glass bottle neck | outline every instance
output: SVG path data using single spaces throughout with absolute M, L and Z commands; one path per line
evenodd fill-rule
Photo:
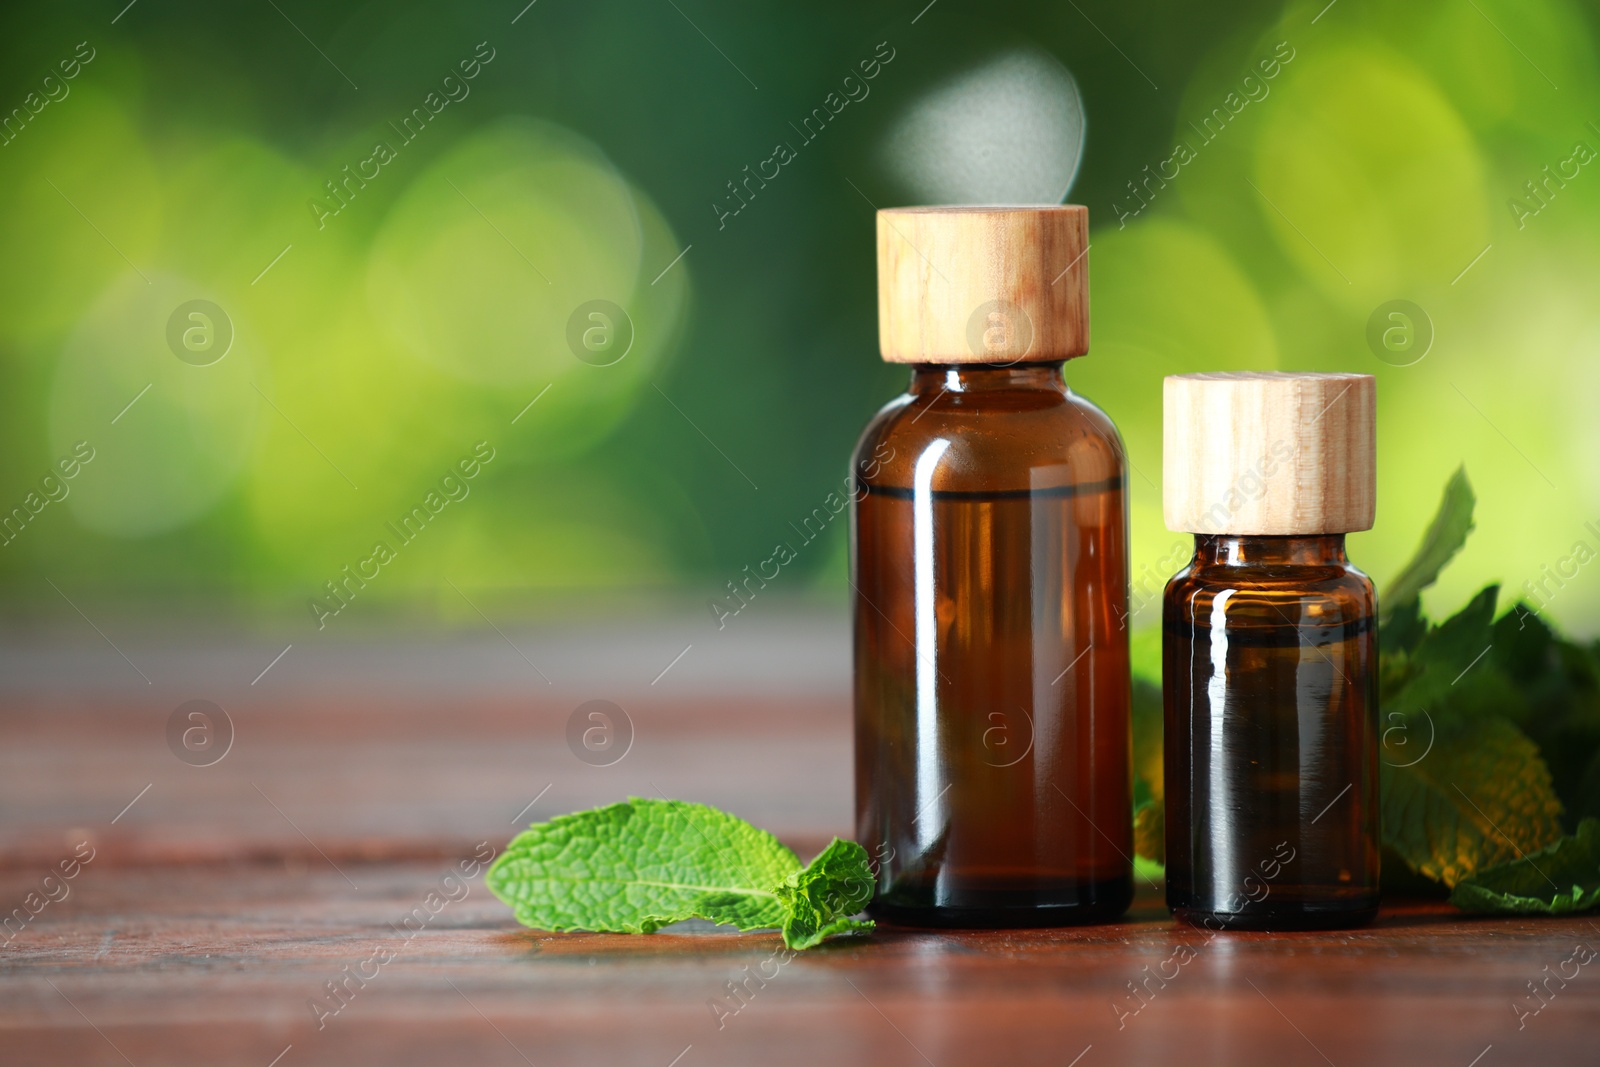
M 1344 534 L 1285 536 L 1195 534 L 1195 563 L 1204 566 L 1275 566 L 1348 565 Z
M 978 364 L 918 364 L 913 366 L 909 391 L 913 394 L 966 393 L 1007 390 L 1036 389 L 1066 392 L 1063 371 L 1064 361 L 1058 361 L 1017 363 L 1005 366 Z

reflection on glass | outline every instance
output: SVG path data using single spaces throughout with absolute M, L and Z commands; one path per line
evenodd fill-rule
M 852 570 L 855 600 L 857 810 L 859 837 L 880 860 L 880 894 L 872 909 L 880 917 L 914 923 L 968 925 L 1042 925 L 1116 916 L 1132 898 L 1124 471 L 1120 442 L 1106 417 L 1066 388 L 1056 363 L 1011 367 L 917 368 L 910 393 L 888 406 L 868 428 L 858 449 Z

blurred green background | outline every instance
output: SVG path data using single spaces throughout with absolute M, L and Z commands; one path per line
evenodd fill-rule
M 902 151 L 909 116 L 990 72 L 1011 70 L 1019 115 L 1067 106 L 1049 64 L 1065 64 L 1080 91 L 1088 132 L 1071 200 L 1091 208 L 1093 348 L 1066 376 L 1120 423 L 1131 455 L 1135 605 L 1156 599 L 1187 545 L 1160 522 L 1160 377 L 1174 372 L 1250 368 L 1354 370 L 1379 376 L 1379 526 L 1351 544 L 1355 560 L 1383 583 L 1412 551 L 1451 470 L 1464 462 L 1480 494 L 1478 533 L 1427 600 L 1445 615 L 1486 581 L 1543 582 L 1549 616 L 1582 634 L 1598 629 L 1600 585 L 1574 547 L 1600 548 L 1600 299 L 1600 71 L 1596 9 L 1564 0 L 1442 0 L 1228 5 L 999 2 L 739 4 L 715 0 L 316 5 L 290 0 L 228 5 L 112 1 L 9 10 L 3 17 L 0 249 L 0 506 L 13 516 L 0 551 L 0 579 L 12 615 L 68 610 L 59 595 L 178 612 L 199 608 L 314 629 L 312 602 L 349 566 L 373 574 L 332 626 L 393 617 L 475 619 L 450 584 L 522 616 L 656 600 L 700 606 L 761 559 L 839 483 L 859 428 L 905 381 L 876 357 L 872 207 L 917 201 L 927 190 Z M 846 529 L 840 522 L 782 573 L 772 594 L 843 599 Z M 626 308 L 632 339 L 617 359 L 578 359 L 567 335 L 575 309 L 598 299 Z M 1008 146 L 968 161 L 994 176 L 1060 169 L 1050 137 L 1021 124 Z M 1427 351 L 1369 345 L 1369 319 L 1391 300 L 1413 301 L 1432 324 Z M 730 188 L 783 140 L 799 149 L 736 215 Z M 413 542 L 389 530 L 433 491 L 437 512 Z M 798 127 L 839 93 L 858 93 L 809 141 Z M 456 467 L 483 441 L 493 458 L 467 480 Z M 195 299 L 222 309 L 203 321 L 174 313 Z M 60 477 L 80 441 L 94 457 Z M 863 83 L 860 63 L 892 55 Z

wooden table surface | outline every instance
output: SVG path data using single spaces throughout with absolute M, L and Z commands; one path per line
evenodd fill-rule
M 931 932 L 887 928 L 781 961 L 778 938 L 694 927 L 643 937 L 526 932 L 475 878 L 462 887 L 444 877 L 459 861 L 504 844 L 519 823 L 632 795 L 682 797 L 722 806 L 773 830 L 805 856 L 850 827 L 849 712 L 842 636 L 827 626 L 720 636 L 686 623 L 615 633 L 582 629 L 408 644 L 365 640 L 300 647 L 251 684 L 284 642 L 195 639 L 179 648 L 115 631 L 116 651 L 94 638 L 13 640 L 0 659 L 0 908 L 15 917 L 0 937 L 0 1063 L 113 1065 L 508 1064 L 835 1064 L 1424 1064 L 1458 1067 L 1600 1062 L 1600 964 L 1562 964 L 1600 942 L 1600 919 L 1470 919 L 1437 902 L 1392 902 L 1366 930 L 1288 935 L 1210 934 L 1173 923 L 1150 885 L 1119 924 L 1051 931 Z M 186 765 L 167 748 L 167 721 L 179 703 L 200 697 L 224 706 L 235 728 L 232 749 L 213 766 Z M 566 722 L 579 702 L 614 699 L 633 721 L 633 746 L 617 764 L 590 767 L 567 748 Z M 330 1015 L 326 988 L 350 969 L 368 975 Z M 69 881 L 44 882 L 53 867 L 94 850 Z M 429 918 L 406 936 L 395 925 L 419 906 Z

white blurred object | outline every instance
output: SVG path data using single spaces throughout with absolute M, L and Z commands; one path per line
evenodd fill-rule
M 1007 52 L 936 87 L 911 104 L 892 125 L 879 155 L 888 173 L 918 201 L 931 204 L 1051 204 L 1065 201 L 1080 164 L 1086 124 L 1079 90 L 1068 68 L 1043 50 L 1029 48 Z
M 208 514 L 224 500 L 251 461 L 262 416 L 279 419 L 262 399 L 274 394 L 268 363 L 255 357 L 244 315 L 236 325 L 222 306 L 211 304 L 216 320 L 188 313 L 198 297 L 214 295 L 204 283 L 155 271 L 152 278 L 126 271 L 96 298 L 63 345 L 55 368 L 48 409 L 49 461 L 53 464 L 70 454 L 86 460 L 79 475 L 57 483 L 59 497 L 83 527 L 112 537 L 139 538 L 168 532 Z M 241 297 L 219 296 L 235 310 L 244 305 Z M 194 329 L 205 330 L 200 346 L 189 344 Z M 203 347 L 220 338 L 219 355 Z M 18 471 L 38 478 L 52 470 Z M 288 425 L 279 425 L 276 432 L 295 433 Z

